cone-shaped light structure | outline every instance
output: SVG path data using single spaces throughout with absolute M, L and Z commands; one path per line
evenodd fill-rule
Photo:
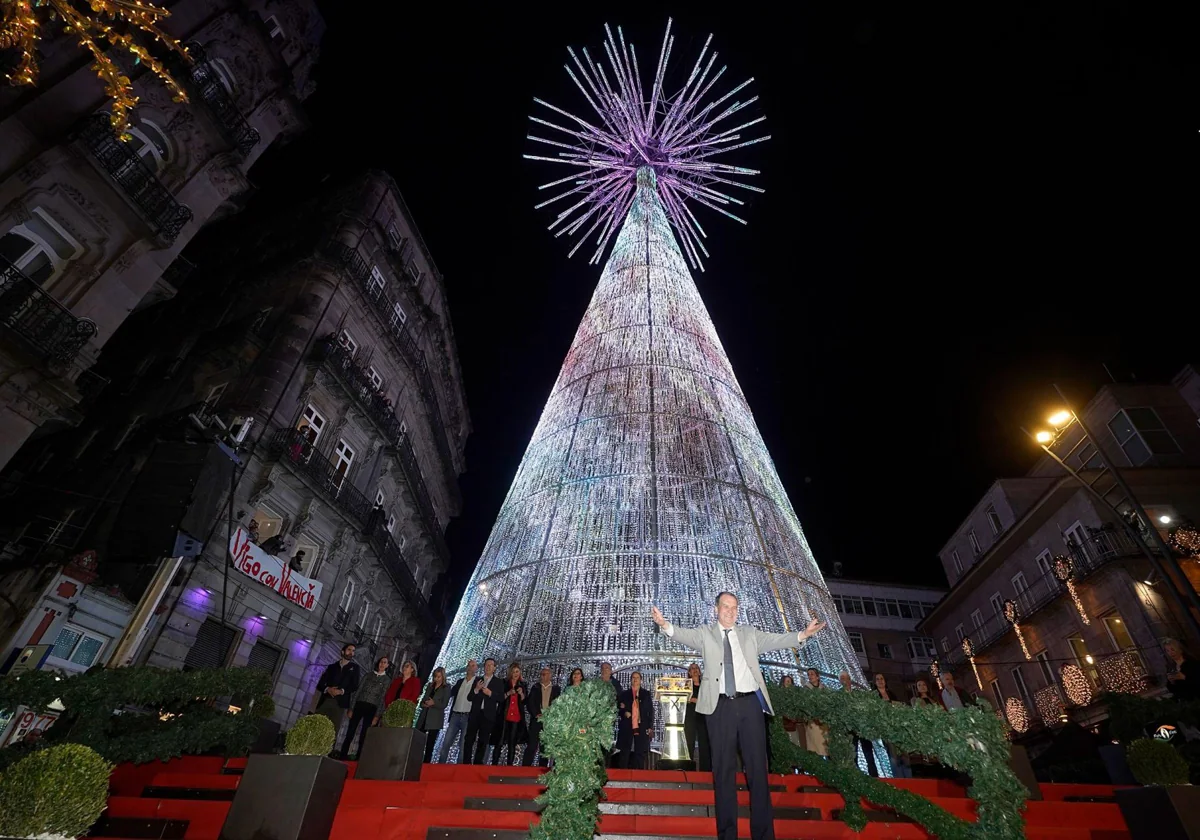
M 452 675 L 461 674 L 468 658 L 495 657 L 500 664 L 551 665 L 560 684 L 575 665 L 590 679 L 606 660 L 619 672 L 640 669 L 651 687 L 655 675 L 683 668 L 696 657 L 656 631 L 648 613 L 657 604 L 672 621 L 685 625 L 711 622 L 715 595 L 724 589 L 739 595 L 742 620 L 767 631 L 802 630 L 813 616 L 830 624 L 801 653 L 777 652 L 762 661 L 793 673 L 810 665 L 833 677 L 845 669 L 859 681 L 861 669 L 727 357 L 673 235 L 650 168 L 640 169 L 635 197 L 453 623 L 438 661 Z

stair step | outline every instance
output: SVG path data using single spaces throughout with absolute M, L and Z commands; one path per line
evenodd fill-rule
M 88 832 L 88 837 L 127 838 L 131 840 L 182 840 L 185 836 L 189 824 L 188 820 L 179 820 L 156 818 L 126 817 L 110 817 L 103 814 Z
M 598 803 L 600 813 L 643 816 L 715 817 L 715 806 L 691 804 L 624 802 L 602 802 Z M 463 808 L 468 810 L 541 812 L 542 808 L 534 799 L 515 799 L 480 797 L 466 797 Z M 805 807 L 776 807 L 774 811 L 776 820 L 822 820 L 822 813 L 819 808 Z M 748 818 L 751 814 L 748 806 L 739 806 L 739 816 Z
M 142 798 L 211 801 L 232 801 L 236 792 L 236 788 L 207 788 L 160 786 L 148 786 L 143 789 Z

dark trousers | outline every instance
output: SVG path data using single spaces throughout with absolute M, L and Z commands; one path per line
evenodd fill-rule
M 361 731 L 358 750 L 360 756 L 365 742 L 367 730 L 371 725 L 373 719 L 378 712 L 376 705 L 356 702 L 352 710 L 352 717 L 349 723 L 343 742 L 341 752 L 343 760 L 349 755 L 351 746 L 357 733 Z
M 529 723 L 528 730 L 528 741 L 522 762 L 522 766 L 533 766 L 535 753 L 538 751 L 540 743 L 540 736 L 543 726 L 536 718 Z M 548 763 L 547 756 L 543 754 L 537 758 L 538 766 L 546 767 Z
M 434 748 L 436 744 L 440 730 L 425 731 L 426 739 L 426 745 L 424 753 L 424 763 L 433 763 Z
M 856 750 L 861 747 L 867 766 L 867 774 L 875 778 L 879 775 L 875 760 L 874 751 L 874 744 L 870 741 L 856 737 L 855 742 Z
M 704 716 L 694 712 L 685 717 L 684 734 L 689 756 L 697 770 L 703 772 L 711 771 L 712 767 L 707 727 Z
M 738 840 L 738 808 L 736 775 L 739 748 L 749 791 L 751 812 L 750 823 L 752 840 L 774 840 L 773 809 L 768 785 L 766 739 L 762 706 L 755 694 L 747 694 L 734 698 L 720 696 L 716 709 L 707 719 L 709 741 L 711 749 L 718 840 Z
M 497 722 L 480 716 L 469 720 L 460 763 L 482 764 Z
M 493 765 L 505 764 L 516 765 L 516 749 L 523 721 L 505 721 L 503 724 L 500 742 L 496 747 L 492 760 Z M 501 760 L 502 750 L 507 749 L 507 756 L 504 761 Z
M 633 742 L 621 750 L 617 758 L 617 766 L 621 769 L 644 769 L 645 765 L 645 752 L 639 750 L 640 745 L 636 742 L 640 739 L 635 738 Z

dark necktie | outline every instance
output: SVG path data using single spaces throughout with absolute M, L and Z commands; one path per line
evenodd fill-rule
M 726 695 L 731 698 L 736 697 L 736 684 L 732 648 L 729 636 L 731 630 L 724 630 L 724 669 L 725 691 Z

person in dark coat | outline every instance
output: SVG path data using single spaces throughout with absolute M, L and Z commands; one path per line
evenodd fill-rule
M 542 715 L 560 696 L 560 688 L 552 683 L 552 670 L 548 667 L 543 667 L 540 672 L 540 681 L 530 686 L 526 702 L 526 709 L 529 715 L 528 732 L 528 742 L 522 762 L 523 766 L 533 766 L 535 752 L 539 749 L 542 726 Z M 547 757 L 543 755 L 538 757 L 538 766 L 547 766 Z
M 620 751 L 619 764 L 620 768 L 643 769 L 654 729 L 653 716 L 654 712 L 651 691 L 642 687 L 642 674 L 636 671 L 631 675 L 630 682 L 631 688 L 620 693 L 618 697 L 618 728 L 617 747 Z
M 476 678 L 472 692 L 471 709 L 464 746 L 463 755 L 470 757 L 469 764 L 483 764 L 487 749 L 491 744 L 493 732 L 499 727 L 500 704 L 504 690 L 504 681 L 495 675 L 496 661 L 490 657 L 484 660 L 484 671 L 482 676 Z
M 356 651 L 356 647 L 353 643 L 344 645 L 337 661 L 327 666 L 317 684 L 318 697 L 314 712 L 328 717 L 333 724 L 336 733 L 355 693 L 358 689 L 361 679 L 361 668 L 353 661 Z
M 1200 663 L 1188 655 L 1179 641 L 1169 638 L 1163 641 L 1163 648 L 1172 671 L 1167 675 L 1168 687 L 1173 697 L 1182 700 L 1200 700 Z
M 435 744 L 445 719 L 445 712 L 451 696 L 450 686 L 446 682 L 445 668 L 438 667 L 434 670 L 424 696 L 419 706 L 420 710 L 415 729 L 426 734 L 424 763 L 432 763 Z
M 688 675 L 690 679 L 691 693 L 685 712 L 684 727 L 684 735 L 689 755 L 696 769 L 702 772 L 711 772 L 711 760 L 705 716 L 698 714 L 695 709 L 702 680 L 702 670 L 696 662 L 688 666 Z
M 522 678 L 521 665 L 514 663 L 509 666 L 508 676 L 504 683 L 504 691 L 501 703 L 502 732 L 498 747 L 493 755 L 493 764 L 505 763 L 511 765 L 516 765 L 516 748 L 518 743 L 526 739 L 527 735 L 525 720 L 525 705 L 527 697 L 527 685 Z M 502 751 L 507 749 L 507 757 L 502 763 L 501 759 Z

